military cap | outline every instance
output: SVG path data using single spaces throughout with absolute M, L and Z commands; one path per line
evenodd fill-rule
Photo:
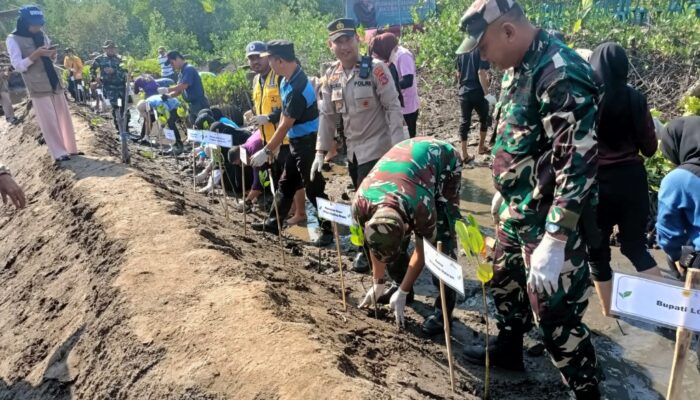
M 267 50 L 259 55 L 262 57 L 271 56 L 281 58 L 288 61 L 292 61 L 296 59 L 293 43 L 285 40 L 274 40 L 267 43 Z
M 521 7 L 513 0 L 476 0 L 467 10 L 462 17 L 460 21 L 460 29 L 468 35 L 457 50 L 457 54 L 462 54 L 467 53 L 475 49 L 478 45 L 489 24 L 492 23 L 515 7 Z
M 393 260 L 398 253 L 405 234 L 405 224 L 400 214 L 391 208 L 381 207 L 374 214 L 370 220 L 366 223 L 364 233 L 367 244 L 371 251 L 380 262 L 389 262 Z

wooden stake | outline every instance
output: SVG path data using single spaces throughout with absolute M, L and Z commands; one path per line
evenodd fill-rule
M 218 148 L 214 151 L 218 151 L 219 157 L 218 163 L 220 171 L 220 181 L 222 197 L 223 206 L 226 220 L 230 220 L 228 211 L 227 202 L 227 196 L 224 183 L 224 179 L 226 178 L 225 174 L 225 170 L 221 161 L 222 153 Z
M 683 375 L 685 367 L 685 363 L 692 335 L 692 332 L 680 326 L 677 330 L 677 335 L 674 355 L 667 395 L 667 400 L 677 400 L 681 398 L 681 394 Z M 688 268 L 685 284 L 685 289 L 688 290 L 700 287 L 700 269 L 692 268 Z
M 242 193 L 244 225 L 244 235 L 247 235 L 247 211 L 246 206 L 245 179 L 245 164 L 241 163 L 240 162 L 241 167 L 242 187 Z
M 451 337 L 449 319 L 447 308 L 446 299 L 445 286 L 442 280 L 440 280 L 440 291 L 445 337 L 448 356 L 448 360 L 450 379 L 452 392 L 455 393 L 455 381 L 454 372 L 453 357 L 451 343 Z M 438 252 L 442 254 L 442 242 L 438 240 L 437 247 Z
M 268 169 L 268 177 L 273 195 L 273 205 L 275 212 L 278 228 L 278 235 L 282 253 L 283 266 L 286 266 L 285 247 L 282 233 L 282 229 L 279 212 L 276 200 L 276 190 L 274 185 L 274 181 L 272 176 L 271 169 Z
M 344 311 L 347 311 L 347 307 L 345 289 L 344 280 L 344 276 L 342 264 L 340 244 L 338 230 L 337 225 L 334 220 L 332 223 L 336 246 L 338 262 L 338 266 L 340 274 L 340 280 L 341 286 L 342 296 Z
M 192 143 L 193 147 L 193 156 L 192 160 L 193 172 L 193 189 L 196 194 L 196 147 L 194 146 L 194 142 Z

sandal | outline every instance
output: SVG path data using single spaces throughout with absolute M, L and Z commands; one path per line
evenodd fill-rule
M 475 160 L 475 156 L 473 155 L 467 155 L 463 161 L 462 163 L 463 165 L 468 164 L 474 161 Z
M 59 162 L 68 161 L 70 160 L 70 158 L 67 154 L 56 159 L 55 162 Z

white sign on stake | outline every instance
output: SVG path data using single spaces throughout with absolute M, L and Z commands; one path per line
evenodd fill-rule
M 612 313 L 625 315 L 671 326 L 682 327 L 693 331 L 700 332 L 700 290 L 687 290 L 671 281 L 659 281 L 637 276 L 614 273 L 613 284 L 613 294 L 611 308 Z
M 174 141 L 176 140 L 175 134 L 173 130 L 168 128 L 164 128 L 163 130 L 165 138 L 169 140 Z
M 203 142 L 203 134 L 201 130 L 189 129 L 187 129 L 188 140 L 192 142 Z
M 223 147 L 232 147 L 232 136 L 228 134 L 209 131 L 202 131 L 204 139 L 208 144 L 212 144 Z
M 244 147 L 240 146 L 239 149 L 240 159 L 242 164 L 247 165 L 248 165 L 248 157 L 246 149 Z
M 346 204 L 332 202 L 322 198 L 317 198 L 317 204 L 318 216 L 326 220 L 333 221 L 339 224 L 347 226 L 351 226 L 353 223 L 352 219 L 351 206 Z
M 427 240 L 423 239 L 425 264 L 432 273 L 447 285 L 464 296 L 464 286 L 462 268 L 458 263 L 445 255 L 438 252 Z

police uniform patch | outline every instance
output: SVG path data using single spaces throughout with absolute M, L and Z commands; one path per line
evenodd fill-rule
M 384 71 L 384 69 L 379 66 L 374 69 L 373 73 L 379 82 L 383 85 L 384 85 L 388 84 L 389 80 Z

